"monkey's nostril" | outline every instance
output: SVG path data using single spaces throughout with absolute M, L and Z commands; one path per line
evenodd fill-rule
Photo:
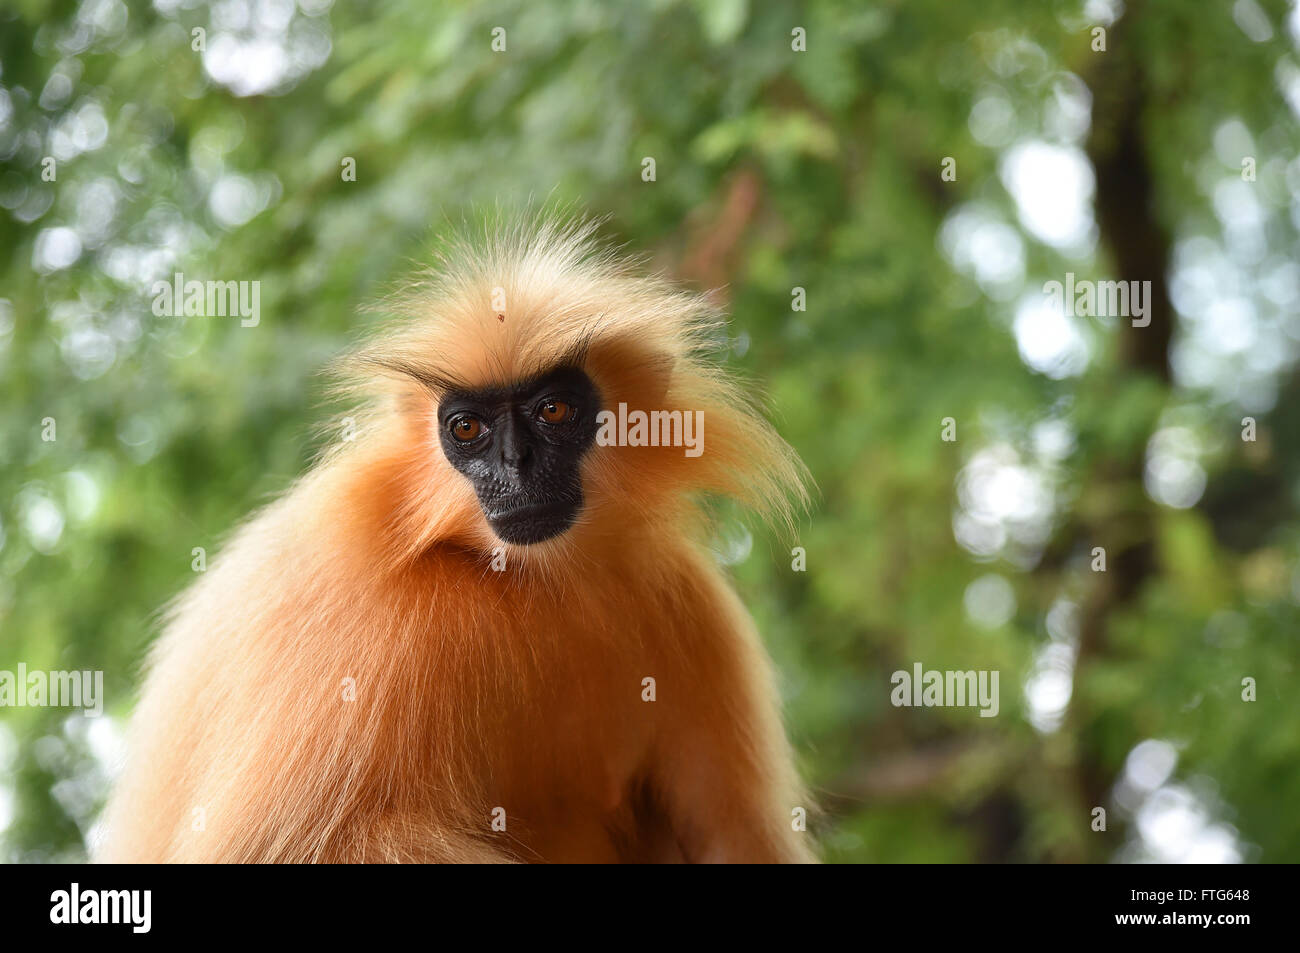
M 509 477 L 516 482 L 524 471 L 531 457 L 531 449 L 526 444 L 521 446 L 506 447 L 503 451 L 502 463 Z

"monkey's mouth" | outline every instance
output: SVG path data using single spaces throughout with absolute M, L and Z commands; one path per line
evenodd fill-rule
M 508 543 L 519 545 L 528 545 L 542 542 L 560 535 L 574 523 L 581 504 L 565 502 L 556 504 L 531 505 L 493 511 L 485 514 L 490 526 L 499 538 Z

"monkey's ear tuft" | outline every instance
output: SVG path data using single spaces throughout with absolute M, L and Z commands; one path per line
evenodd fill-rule
M 810 510 L 815 483 L 808 468 L 767 418 L 766 405 L 756 385 L 719 360 L 716 349 L 704 345 L 677 358 L 672 369 L 668 406 L 701 411 L 703 432 L 699 457 L 679 460 L 681 478 L 695 489 L 727 497 L 762 518 L 771 528 L 786 537 L 794 537 L 798 521 Z
M 713 414 L 713 445 L 719 444 L 723 492 L 756 513 L 773 529 L 790 539 L 796 534 L 796 522 L 810 510 L 815 483 L 809 470 L 794 450 L 768 421 L 762 409 L 734 379 L 723 379 L 715 395 L 721 398 L 722 412 Z

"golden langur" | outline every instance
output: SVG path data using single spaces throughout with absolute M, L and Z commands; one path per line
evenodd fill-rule
M 340 440 L 294 488 L 239 529 L 206 573 L 170 607 L 129 730 L 126 766 L 106 809 L 98 861 L 152 862 L 789 862 L 813 860 L 810 837 L 796 820 L 810 806 L 798 782 L 782 725 L 770 664 L 747 613 L 714 562 L 701 497 L 724 493 L 786 524 L 805 499 L 803 465 L 707 352 L 719 322 L 705 300 L 648 277 L 595 243 L 591 223 L 508 224 L 483 241 L 453 240 L 430 271 L 385 304 L 400 319 L 339 364 L 344 387 L 363 399 L 354 440 Z M 660 440 L 644 432 L 621 439 L 609 419 L 621 410 L 651 412 Z M 675 439 L 688 417 L 697 424 L 694 450 Z

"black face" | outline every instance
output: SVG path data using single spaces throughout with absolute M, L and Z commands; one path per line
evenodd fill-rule
M 498 390 L 446 393 L 438 407 L 440 444 L 448 461 L 471 481 L 490 526 L 501 539 L 512 544 L 536 544 L 562 533 L 575 521 L 583 502 L 579 465 L 582 457 L 595 440 L 598 395 L 590 379 L 577 368 L 562 368 L 525 382 Z

